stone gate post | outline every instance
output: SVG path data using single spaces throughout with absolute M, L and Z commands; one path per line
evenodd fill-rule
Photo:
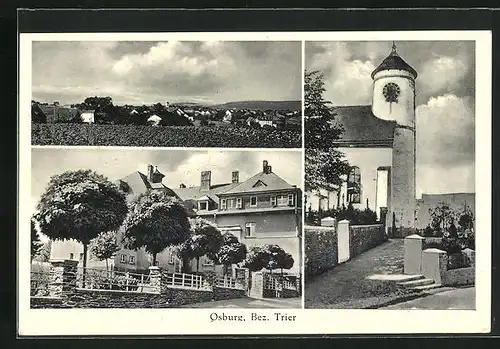
M 78 261 L 61 259 L 59 260 L 51 260 L 52 267 L 50 273 L 50 281 L 48 286 L 49 296 L 54 297 L 63 297 L 67 294 L 72 293 L 76 290 L 76 286 L 77 269 Z

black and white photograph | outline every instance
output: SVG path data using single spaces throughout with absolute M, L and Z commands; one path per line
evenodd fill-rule
M 383 41 L 357 42 L 306 42 L 305 104 L 306 200 L 306 261 L 305 308 L 456 309 L 471 310 L 475 309 L 475 108 L 475 41 Z
M 171 308 L 176 307 L 217 308 L 301 308 L 302 220 L 301 151 L 224 151 L 120 149 L 56 149 L 37 148 L 32 150 L 31 289 L 31 308 Z
M 298 41 L 285 42 L 273 41 L 244 41 L 240 42 L 214 41 L 39 41 L 32 44 L 32 102 L 31 106 L 32 124 L 32 145 L 153 146 L 168 147 L 290 148 L 301 148 L 302 43 Z

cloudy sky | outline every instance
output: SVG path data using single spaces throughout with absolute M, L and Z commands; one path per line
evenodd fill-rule
M 417 71 L 416 88 L 417 164 L 417 196 L 426 193 L 474 192 L 475 110 L 475 57 L 474 42 L 414 41 L 410 42 L 396 42 L 398 54 Z M 305 65 L 308 70 L 320 70 L 324 73 L 326 90 L 324 97 L 335 105 L 371 105 L 372 85 L 371 73 L 391 51 L 392 42 L 371 42 L 326 42 L 306 43 L 306 56 Z
M 111 96 L 115 104 L 150 104 L 158 102 L 181 102 L 190 101 L 204 103 L 218 103 L 247 100 L 301 100 L 301 42 L 144 42 L 130 41 L 108 42 L 87 42 L 75 41 L 63 42 L 49 41 L 47 42 L 33 42 L 32 53 L 32 99 L 44 102 L 58 101 L 62 104 L 79 103 L 89 96 Z
M 200 184 L 200 171 L 212 170 L 212 183 L 231 183 L 231 171 L 239 170 L 240 182 L 262 171 L 262 161 L 267 160 L 272 167 L 274 172 L 292 185 L 302 186 L 302 159 L 300 151 L 223 151 L 211 150 L 207 151 L 175 150 L 121 149 L 102 148 L 98 149 L 80 149 L 32 148 L 31 204 L 33 211 L 40 196 L 45 190 L 51 176 L 68 170 L 91 169 L 107 177 L 112 181 L 119 179 L 137 170 L 146 174 L 148 164 L 156 165 L 165 176 L 163 183 L 172 188 L 178 188 L 182 182 L 187 186 L 196 186 Z

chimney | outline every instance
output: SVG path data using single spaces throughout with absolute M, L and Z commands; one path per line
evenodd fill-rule
M 147 179 L 151 182 L 153 182 L 153 171 L 154 173 L 153 165 L 149 164 L 148 167 L 147 175 Z
M 263 162 L 263 167 L 262 171 L 263 173 L 267 173 L 268 167 L 268 162 L 269 161 L 265 160 Z
M 233 171 L 232 174 L 232 183 L 239 183 L 239 171 Z
M 152 179 L 151 182 L 154 183 L 161 183 L 164 177 L 166 177 L 162 173 L 158 171 L 157 167 L 155 167 L 155 170 L 152 175 Z
M 201 190 L 210 190 L 211 184 L 211 171 L 202 171 L 201 174 L 201 185 L 200 183 Z

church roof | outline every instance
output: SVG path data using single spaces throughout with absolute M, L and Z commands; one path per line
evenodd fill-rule
M 383 120 L 376 117 L 373 113 L 370 105 L 362 106 L 343 106 L 335 107 L 336 114 L 335 118 L 345 129 L 341 139 L 335 141 L 334 146 L 357 147 L 392 147 L 393 140 L 396 121 Z
M 413 68 L 398 55 L 395 44 L 393 44 L 392 50 L 388 57 L 386 57 L 378 67 L 373 71 L 371 76 L 373 80 L 375 74 L 381 71 L 395 69 L 400 70 L 404 70 L 410 72 L 416 79 L 417 73 L 414 68 Z
M 250 193 L 254 193 L 263 191 L 267 191 L 287 189 L 294 189 L 295 187 L 291 185 L 284 180 L 280 177 L 272 172 L 268 173 L 260 172 L 252 177 L 229 190 L 220 194 Z

